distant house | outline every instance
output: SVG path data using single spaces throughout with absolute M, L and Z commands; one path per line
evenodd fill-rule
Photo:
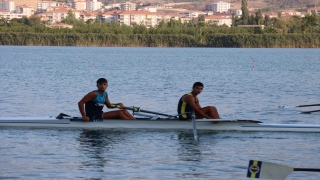
M 182 15 L 182 17 L 192 18 L 196 18 L 200 15 L 203 14 L 204 16 L 205 12 L 195 11 L 190 11 L 192 10 L 188 11 L 179 12 L 180 15 Z
M 300 12 L 293 10 L 285 10 L 280 13 L 283 15 L 288 15 L 295 16 L 293 15 L 300 16 L 301 16 L 301 12 Z
M 241 16 L 242 14 L 242 10 L 240 9 L 230 9 L 229 8 L 228 13 L 235 14 L 237 16 Z
M 232 20 L 230 16 L 223 16 L 218 14 L 222 14 L 223 13 L 218 13 L 216 14 L 210 15 L 203 17 L 205 18 L 205 22 L 208 23 L 213 23 L 218 26 L 224 25 L 228 25 L 226 26 L 231 27 L 232 23 Z
M 320 14 L 320 7 L 315 7 L 311 8 L 308 8 L 307 11 L 308 13 L 312 13 L 310 12 L 315 11 L 319 16 Z
M 86 21 L 91 19 L 92 20 L 96 20 L 99 12 L 97 11 L 90 12 L 86 11 L 81 11 L 79 12 L 80 16 L 80 20 L 81 18 L 85 23 Z

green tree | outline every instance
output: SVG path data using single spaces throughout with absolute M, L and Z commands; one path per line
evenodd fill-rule
M 28 25 L 32 26 L 36 26 L 42 24 L 40 17 L 33 15 L 28 18 L 28 23 L 29 21 Z
M 242 25 L 247 25 L 249 20 L 249 13 L 247 5 L 247 0 L 242 0 L 241 4 L 242 16 L 241 14 Z
M 284 19 L 280 18 L 272 18 L 272 23 L 274 28 L 277 29 L 278 32 L 281 33 L 286 33 L 288 32 L 288 28 L 287 23 Z
M 271 19 L 269 15 L 265 15 L 264 20 L 264 25 L 267 26 L 271 26 L 271 22 L 272 24 Z
M 199 21 L 205 21 L 205 16 L 204 15 L 200 15 L 199 17 Z
M 75 16 L 75 15 L 71 9 L 68 11 L 68 16 L 60 22 L 68 24 L 72 25 L 75 25 L 79 23 L 79 21 Z
M 255 22 L 258 26 L 259 25 L 263 24 L 263 18 L 261 10 L 259 9 L 255 14 Z
M 304 19 L 306 24 L 309 26 L 314 26 L 319 25 L 319 20 L 320 20 L 318 15 L 317 14 L 313 9 L 310 16 L 309 14 L 307 15 L 306 15 Z

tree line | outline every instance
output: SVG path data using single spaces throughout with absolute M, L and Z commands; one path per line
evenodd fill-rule
M 294 16 L 288 19 L 283 19 L 280 14 L 275 18 L 271 18 L 267 15 L 263 17 L 260 10 L 250 16 L 247 10 L 243 8 L 243 13 L 241 17 L 232 16 L 232 27 L 224 25 L 218 27 L 215 22 L 205 22 L 202 15 L 196 21 L 186 22 L 184 23 L 180 20 L 174 20 L 172 19 L 167 22 L 161 21 L 157 27 L 153 27 L 147 28 L 146 26 L 137 24 L 132 26 L 122 25 L 118 23 L 102 23 L 97 20 L 85 22 L 75 18 L 74 14 L 70 10 L 67 17 L 61 22 L 73 25 L 73 28 L 52 28 L 48 27 L 37 16 L 25 17 L 18 19 L 13 19 L 9 22 L 3 18 L 0 19 L 0 45 L 7 45 L 73 46 L 128 46 L 151 47 L 320 47 L 320 29 L 319 25 L 320 17 L 313 11 L 311 14 L 304 17 Z M 265 28 L 246 28 L 238 27 L 238 25 L 265 25 Z

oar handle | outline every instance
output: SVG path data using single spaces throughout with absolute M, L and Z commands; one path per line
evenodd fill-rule
M 157 112 L 150 111 L 146 110 L 143 110 L 138 107 L 126 107 L 126 106 L 123 108 L 130 110 L 132 110 L 134 112 L 143 112 L 153 114 L 165 116 L 172 117 L 176 117 L 173 115 L 165 114 Z
M 303 171 L 316 172 L 320 172 L 320 169 L 312 168 L 293 168 L 294 171 Z
M 320 112 L 320 110 L 312 110 L 310 111 L 302 111 L 301 114 L 309 114 L 315 112 Z
M 307 105 L 300 105 L 296 107 L 303 107 L 316 106 L 320 106 L 320 104 L 311 104 Z
M 305 105 L 291 106 L 278 106 L 278 109 L 290 108 L 303 107 L 307 107 L 316 106 L 320 106 L 320 104 L 308 104 L 310 105 Z

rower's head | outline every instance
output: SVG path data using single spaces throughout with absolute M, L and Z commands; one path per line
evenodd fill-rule
M 107 79 L 103 78 L 99 78 L 97 81 L 97 84 L 98 90 L 105 91 L 106 90 L 108 86 L 108 82 Z
M 204 87 L 203 83 L 199 82 L 195 82 L 193 85 L 192 91 L 195 95 L 196 93 L 196 95 L 201 93 Z

